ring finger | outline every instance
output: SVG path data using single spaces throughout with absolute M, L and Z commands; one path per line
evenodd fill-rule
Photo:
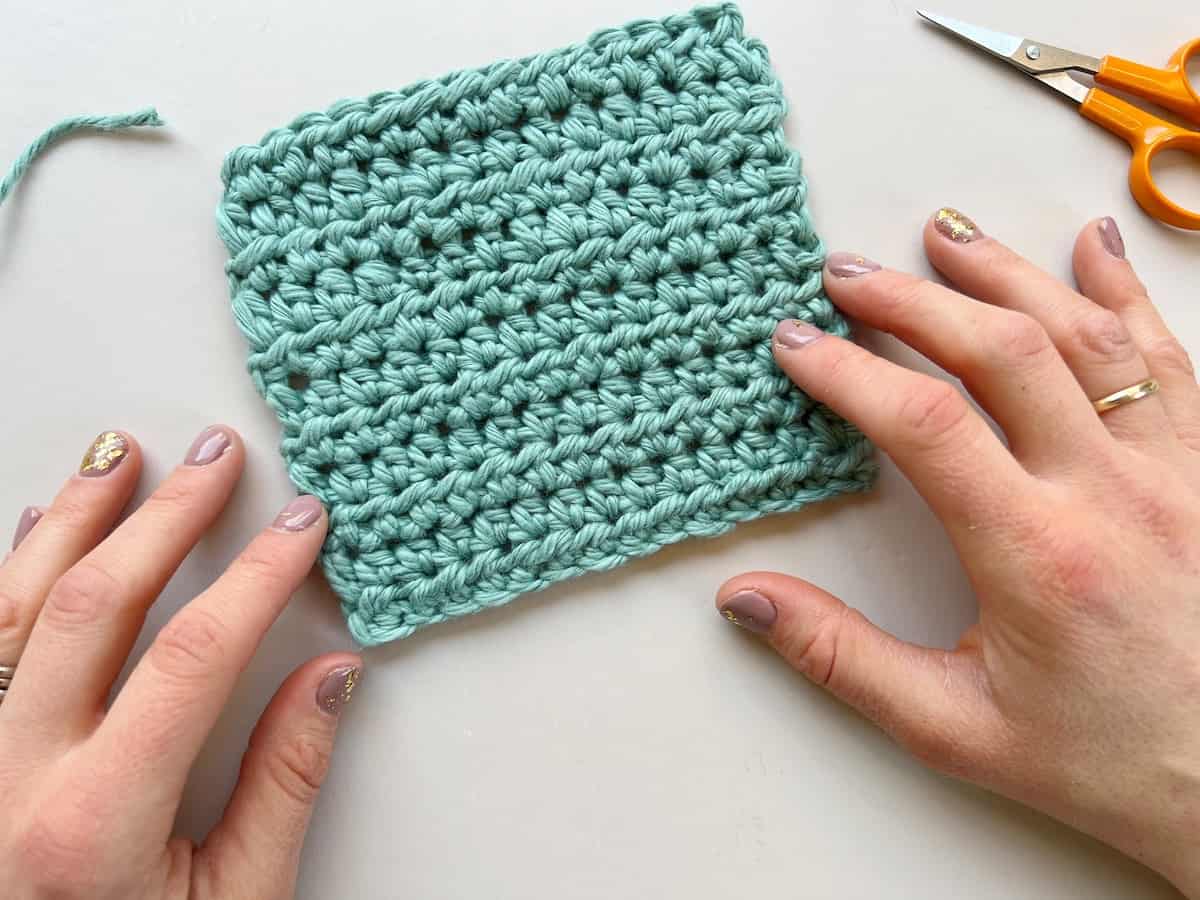
M 65 484 L 51 505 L 36 522 L 37 528 L 28 527 L 28 517 L 23 517 L 24 533 L 11 555 L 0 569 L 0 665 L 15 666 L 22 654 L 34 623 L 53 584 L 105 537 L 128 502 L 136 486 L 141 468 L 141 453 L 135 441 L 122 431 L 103 431 L 90 445 L 77 472 Z
M 1036 319 L 1043 326 L 1087 396 L 1093 402 L 1150 378 L 1150 369 L 1120 317 L 1090 301 L 994 239 L 988 238 L 963 214 L 943 208 L 927 224 L 924 235 L 927 255 L 934 266 L 966 293 L 988 303 L 1022 312 Z M 1161 399 L 1152 396 L 1105 413 L 1104 422 L 1117 438 L 1135 444 L 1162 445 L 1164 436 L 1173 435 Z

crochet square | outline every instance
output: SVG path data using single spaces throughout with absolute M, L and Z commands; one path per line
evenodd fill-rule
M 821 291 L 823 253 L 805 208 L 806 183 L 782 130 L 785 103 L 762 43 L 744 36 L 739 10 L 728 4 L 600 32 L 581 44 L 352 100 L 306 115 L 227 156 L 217 225 L 231 255 L 227 268 L 235 316 L 250 345 L 249 371 L 283 426 L 282 451 L 295 486 L 321 498 L 331 517 L 322 563 L 357 640 L 377 644 L 590 571 L 608 569 L 690 536 L 722 534 L 736 523 L 870 485 L 874 469 L 861 433 L 793 388 L 772 360 L 771 335 L 780 318 L 799 318 L 844 336 L 847 327 Z

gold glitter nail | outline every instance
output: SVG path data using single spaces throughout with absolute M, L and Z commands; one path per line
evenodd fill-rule
M 960 243 L 968 243 L 982 236 L 976 223 L 964 214 L 950 207 L 945 207 L 938 210 L 935 216 L 934 223 L 938 231 L 950 239 Z
M 116 467 L 129 453 L 129 444 L 124 435 L 114 431 L 105 431 L 98 436 L 85 454 L 80 464 L 79 473 L 85 477 L 98 477 L 106 474 Z
M 722 612 L 725 618 L 732 623 L 736 624 L 740 624 L 737 618 L 731 609 L 727 609 Z
M 343 697 L 342 701 L 343 705 L 350 701 L 353 691 L 360 678 L 361 670 L 357 668 L 352 668 L 346 675 L 343 687 Z

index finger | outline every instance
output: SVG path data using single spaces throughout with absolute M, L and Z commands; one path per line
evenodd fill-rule
M 125 786 L 147 806 L 142 811 L 150 828 L 169 830 L 189 771 L 242 673 L 268 629 L 311 570 L 328 525 L 324 512 L 317 498 L 303 495 L 284 508 L 271 526 L 254 540 L 211 587 L 177 613 L 160 632 L 137 665 L 93 738 L 98 760 L 120 760 L 122 765 L 104 773 L 108 781 L 137 780 Z
M 794 319 L 781 322 L 775 333 L 774 348 L 777 361 L 792 380 L 808 394 L 858 426 L 876 445 L 889 454 L 953 535 L 980 524 L 985 519 L 998 517 L 1012 503 L 1012 497 L 1029 493 L 1033 478 L 1024 470 L 959 390 L 949 383 L 906 369 L 849 342 Z

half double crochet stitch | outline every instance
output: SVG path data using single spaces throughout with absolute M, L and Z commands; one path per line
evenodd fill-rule
M 231 257 L 227 267 L 235 315 L 250 345 L 249 372 L 283 425 L 282 450 L 295 485 L 325 502 L 331 521 L 322 561 L 356 639 L 368 645 L 403 637 L 424 626 L 501 603 L 583 572 L 608 569 L 689 536 L 722 534 L 738 522 L 868 486 L 873 473 L 868 444 L 855 429 L 796 390 L 772 361 L 771 334 L 780 318 L 799 318 L 841 335 L 847 327 L 820 290 L 823 251 L 804 206 L 806 185 L 782 131 L 785 103 L 761 42 L 744 37 L 739 10 L 728 4 L 603 31 L 576 46 L 335 104 L 325 113 L 310 113 L 227 156 L 218 225 Z

